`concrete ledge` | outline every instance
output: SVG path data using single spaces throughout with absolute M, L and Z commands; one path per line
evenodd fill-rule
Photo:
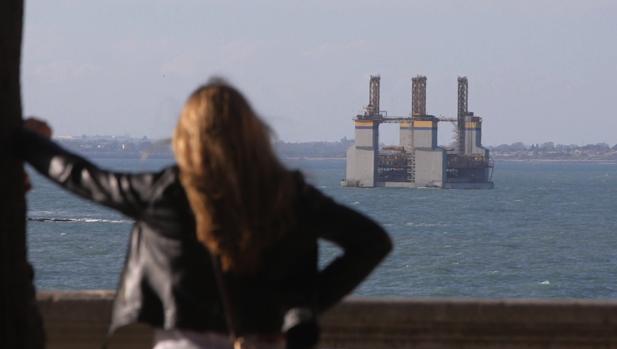
M 340 305 L 323 319 L 324 333 L 323 345 L 329 348 L 374 348 L 378 347 L 403 348 L 617 348 L 617 302 L 581 301 L 475 300 L 434 299 L 426 300 L 359 300 L 355 299 Z
M 617 348 L 617 301 L 560 300 L 556 301 L 514 300 L 404 299 L 354 299 L 346 300 L 322 318 L 323 332 L 320 348 L 350 348 L 355 349 L 384 348 Z M 109 320 L 113 291 L 81 291 L 77 292 L 42 292 L 38 297 L 47 332 L 49 349 L 62 348 L 99 348 L 103 342 Z M 111 340 L 109 349 L 122 348 L 150 348 L 152 331 L 144 326 L 132 326 L 119 331 Z
M 39 305 L 44 321 L 47 339 L 47 349 L 87 349 L 92 348 L 100 349 L 105 340 L 110 320 L 114 292 L 106 290 L 98 291 L 56 292 L 40 292 L 37 296 Z M 140 325 L 126 327 L 122 329 L 110 339 L 109 349 L 117 349 L 142 348 L 147 349 L 152 347 L 152 332 L 149 327 Z

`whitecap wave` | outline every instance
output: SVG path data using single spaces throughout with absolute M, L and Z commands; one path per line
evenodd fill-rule
M 447 223 L 435 222 L 435 223 L 415 222 L 406 222 L 405 224 L 406 226 L 421 227 L 431 228 L 432 227 L 447 227 L 448 225 Z
M 127 220 L 100 219 L 92 218 L 74 218 L 52 217 L 28 217 L 28 221 L 39 222 L 65 223 L 99 223 L 118 224 L 122 224 L 131 223 L 131 221 Z

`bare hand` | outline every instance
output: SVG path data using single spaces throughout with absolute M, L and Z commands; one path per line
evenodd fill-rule
M 24 120 L 23 127 L 27 129 L 40 135 L 41 136 L 49 139 L 52 135 L 52 130 L 50 126 L 43 120 L 39 119 L 35 117 L 30 117 Z

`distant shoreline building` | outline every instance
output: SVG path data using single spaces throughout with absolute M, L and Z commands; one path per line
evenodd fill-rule
M 347 151 L 346 176 L 341 185 L 353 187 L 432 187 L 450 189 L 490 189 L 494 186 L 491 180 L 493 167 L 488 150 L 481 145 L 482 119 L 467 110 L 468 85 L 466 77 L 458 77 L 458 109 L 457 118 L 438 118 L 426 113 L 426 77 L 420 76 L 412 78 L 412 109 L 411 116 L 386 116 L 380 109 L 380 76 L 371 76 L 369 86 L 369 102 L 363 113 L 354 117 L 355 135 L 354 143 Z M 399 145 L 379 148 L 379 126 L 384 123 L 398 123 L 400 127 Z M 456 142 L 452 148 L 440 147 L 437 143 L 438 122 L 456 122 Z

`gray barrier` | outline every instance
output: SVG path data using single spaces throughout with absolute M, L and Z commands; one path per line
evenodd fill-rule
M 617 301 L 563 300 L 541 301 L 537 300 L 433 299 L 362 299 L 352 298 L 344 302 L 326 314 L 322 319 L 323 336 L 320 348 L 376 349 L 385 348 L 581 348 L 617 348 Z M 113 291 L 80 291 L 76 292 L 41 292 L 38 297 L 46 328 L 49 349 L 77 349 L 100 348 L 109 321 Z M 124 348 L 151 348 L 151 330 L 144 326 L 132 326 L 121 330 L 111 340 L 109 349 Z

